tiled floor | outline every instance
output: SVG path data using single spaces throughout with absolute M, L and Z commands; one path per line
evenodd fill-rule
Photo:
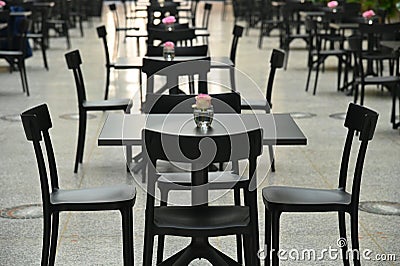
M 27 60 L 27 67 L 31 96 L 22 95 L 18 73 L 9 74 L 5 63 L 1 63 L 0 116 L 12 119 L 24 109 L 45 102 L 49 105 L 54 127 L 51 132 L 59 170 L 61 188 L 91 187 L 110 184 L 134 182 L 140 178 L 126 173 L 124 165 L 124 153 L 121 147 L 97 147 L 97 137 L 107 113 L 98 112 L 88 123 L 84 160 L 78 174 L 73 174 L 73 164 L 75 152 L 78 121 L 63 119 L 62 115 L 77 112 L 76 92 L 72 74 L 66 67 L 64 56 L 66 44 L 64 39 L 52 39 L 48 52 L 50 71 L 45 71 L 39 50 L 34 52 L 34 57 Z M 336 90 L 335 60 L 327 61 L 325 72 L 320 75 L 320 81 L 316 97 L 304 91 L 306 76 L 306 51 L 301 41 L 294 41 L 287 71 L 277 71 L 273 95 L 274 112 L 300 112 L 316 114 L 310 118 L 295 118 L 308 139 L 308 145 L 300 147 L 280 147 L 276 149 L 276 173 L 268 173 L 268 151 L 261 157 L 258 173 L 265 178 L 260 187 L 272 184 L 332 188 L 337 185 L 338 171 L 345 133 L 342 120 L 331 118 L 331 114 L 345 112 L 348 104 L 353 99 Z M 62 213 L 56 264 L 61 265 L 122 265 L 121 221 L 118 213 Z M 391 97 L 388 92 L 371 87 L 367 90 L 365 104 L 379 112 L 380 116 L 375 137 L 368 150 L 362 184 L 361 201 L 379 201 L 400 202 L 399 179 L 400 137 L 398 130 L 392 130 L 389 121 Z M 20 121 L 2 120 L 0 124 L 1 151 L 0 156 L 0 209 L 41 202 L 38 175 L 32 145 L 26 141 Z M 281 220 L 281 247 L 288 251 L 292 249 L 315 249 L 318 255 L 324 249 L 336 249 L 338 237 L 337 214 L 319 214 L 284 214 Z M 42 219 L 14 219 L 0 218 L 0 265 L 40 265 L 41 249 Z M 253 29 L 240 40 L 237 57 L 237 69 L 241 72 L 238 87 L 243 97 L 254 98 L 264 91 L 268 72 L 268 61 L 272 48 L 279 47 L 275 31 L 265 40 L 263 49 L 257 49 L 258 30 Z M 80 49 L 83 59 L 83 69 L 89 99 L 102 99 L 105 80 L 104 54 L 101 42 L 97 37 L 95 27 L 106 22 L 108 31 L 112 33 L 112 17 L 104 7 L 103 18 L 93 20 L 93 26 L 85 24 L 85 37 L 81 38 L 78 29 L 71 30 L 73 49 Z M 400 261 L 399 231 L 399 216 L 384 216 L 360 211 L 360 250 L 370 249 L 373 254 L 395 254 Z M 225 22 L 221 18 L 222 4 L 214 2 L 210 24 L 210 51 L 213 56 L 228 55 L 233 25 L 231 7 Z M 135 103 L 134 111 L 138 113 L 138 80 L 136 71 L 112 73 L 110 97 L 132 97 Z M 139 185 L 135 211 L 135 265 L 141 265 L 142 257 L 145 194 Z M 340 265 L 339 259 L 330 258 L 326 252 L 324 261 L 306 261 L 289 258 L 281 265 Z M 229 255 L 235 256 L 234 237 L 222 237 L 211 241 Z M 173 237 L 167 237 L 166 254 L 171 255 L 189 240 Z M 129 39 L 120 46 L 120 54 L 135 55 L 135 41 Z M 264 233 L 264 212 L 261 197 L 259 201 L 261 241 Z M 226 72 L 218 71 L 211 74 L 215 79 L 224 83 L 229 80 Z M 398 262 L 383 262 L 362 260 L 365 265 L 398 265 Z M 193 262 L 193 265 L 207 265 L 204 260 Z

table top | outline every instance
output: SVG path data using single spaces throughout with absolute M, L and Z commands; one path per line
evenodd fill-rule
M 304 18 L 307 17 L 317 17 L 321 16 L 321 17 L 325 15 L 325 12 L 323 11 L 301 11 L 300 10 L 299 15 Z
M 359 23 L 329 23 L 329 27 L 331 27 L 331 28 L 339 30 L 344 29 L 358 29 L 359 27 Z
M 400 41 L 380 41 L 380 44 L 385 47 L 389 48 L 395 51 L 396 51 L 400 50 Z
M 215 114 L 212 127 L 206 131 L 196 128 L 193 118 L 193 114 L 154 114 L 150 115 L 142 114 L 109 114 L 98 138 L 98 146 L 142 145 L 142 129 L 146 128 L 167 133 L 196 136 L 213 135 L 213 136 L 240 133 L 246 130 L 261 128 L 263 129 L 263 144 L 284 145 L 307 145 L 307 139 L 292 117 L 288 114 Z

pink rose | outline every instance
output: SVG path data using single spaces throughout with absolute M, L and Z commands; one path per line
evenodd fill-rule
M 174 48 L 174 46 L 175 46 L 173 42 L 169 41 L 166 41 L 168 42 L 165 42 L 163 46 L 167 48 Z
M 374 16 L 375 16 L 375 14 L 373 10 L 368 10 L 364 12 L 363 12 L 362 16 L 365 18 L 369 19 L 370 18 Z
M 163 18 L 162 21 L 163 24 L 172 24 L 176 22 L 176 20 L 174 16 L 170 16 Z
M 2 7 L 6 6 L 6 2 L 2 1 L 0 1 L 0 7 Z
M 195 97 L 196 101 L 196 108 L 201 109 L 206 109 L 210 107 L 211 105 L 211 99 L 212 99 L 210 95 L 206 94 L 199 94 L 199 95 Z
M 330 8 L 336 8 L 338 6 L 338 2 L 336 1 L 331 1 L 327 3 L 327 6 Z

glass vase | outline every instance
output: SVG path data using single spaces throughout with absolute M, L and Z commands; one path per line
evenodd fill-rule
M 164 47 L 163 50 L 163 55 L 164 59 L 168 61 L 172 61 L 174 59 L 175 53 L 174 47 Z
M 208 107 L 210 108 L 204 109 L 193 108 L 194 119 L 195 123 L 198 128 L 205 129 L 210 128 L 213 120 L 214 112 L 213 106 Z
M 165 24 L 165 27 L 166 31 L 173 31 L 174 29 L 174 23 L 167 23 L 169 24 Z

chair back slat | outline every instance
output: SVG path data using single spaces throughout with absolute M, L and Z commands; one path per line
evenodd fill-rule
M 236 55 L 239 38 L 241 38 L 242 37 L 244 28 L 241 26 L 235 25 L 232 33 L 233 35 L 233 36 L 230 53 L 230 60 L 235 64 L 236 59 Z
M 86 95 L 84 81 L 83 75 L 80 66 L 82 64 L 82 60 L 78 49 L 65 54 L 67 65 L 69 70 L 70 68 L 73 72 L 74 77 L 77 91 L 79 108 L 82 108 L 83 104 L 86 100 Z

